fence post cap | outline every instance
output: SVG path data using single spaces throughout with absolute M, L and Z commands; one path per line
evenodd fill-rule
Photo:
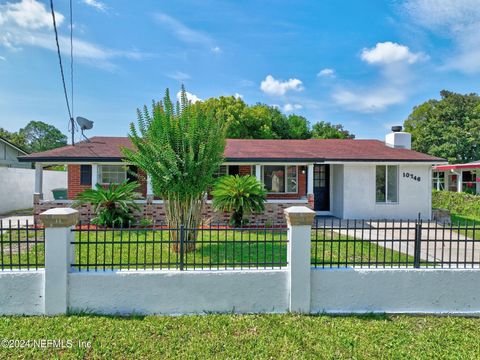
M 288 208 L 284 209 L 284 213 L 287 221 L 287 224 L 291 226 L 296 225 L 312 225 L 316 212 L 304 206 L 293 206 Z
M 79 213 L 77 210 L 70 208 L 54 208 L 41 213 L 39 216 L 41 221 L 45 227 L 68 227 L 76 225 L 79 219 Z

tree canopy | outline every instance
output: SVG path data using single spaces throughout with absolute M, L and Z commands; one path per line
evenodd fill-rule
M 207 111 L 212 111 L 218 119 L 223 119 L 226 123 L 226 138 L 264 139 L 308 139 L 313 137 L 318 138 L 353 138 L 354 135 L 343 129 L 343 125 L 333 125 L 329 123 L 322 122 L 320 127 L 314 125 L 311 130 L 309 121 L 304 117 L 296 114 L 291 114 L 287 115 L 281 112 L 277 107 L 259 103 L 249 106 L 242 99 L 231 96 L 227 97 L 223 97 L 216 98 L 211 98 L 196 104 Z
M 4 138 L 20 148 L 28 152 L 34 152 L 45 151 L 67 145 L 67 137 L 59 130 L 55 126 L 39 121 L 30 121 L 25 127 L 16 132 L 10 132 L 0 127 L 0 137 Z
M 321 121 L 314 124 L 312 128 L 312 137 L 318 139 L 354 139 L 355 135 L 350 133 L 349 131 L 344 129 L 342 125 L 338 124 L 339 125 L 334 125 L 328 122 Z
M 431 99 L 415 107 L 404 123 L 404 129 L 412 134 L 412 148 L 418 151 L 445 158 L 452 163 L 459 163 L 480 160 L 480 98 L 476 93 L 466 94 L 460 94 L 444 90 L 440 92 L 441 100 Z

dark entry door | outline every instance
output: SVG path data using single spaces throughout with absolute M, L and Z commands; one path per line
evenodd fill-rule
M 314 184 L 313 188 L 314 192 L 314 211 L 330 211 L 330 166 L 324 164 L 318 165 L 314 165 Z

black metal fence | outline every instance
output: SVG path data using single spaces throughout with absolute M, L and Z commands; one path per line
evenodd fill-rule
M 0 220 L 0 270 L 15 270 L 19 269 L 26 270 L 36 270 L 44 267 L 45 251 L 44 243 L 45 235 L 45 231 L 39 224 L 28 222 L 23 223 L 19 221 L 16 222 Z
M 474 222 L 460 222 L 448 224 L 438 224 L 434 222 L 412 221 L 385 221 L 318 219 L 312 229 L 312 265 L 317 268 L 332 268 L 349 267 L 372 268 L 480 268 L 480 227 Z
M 213 225 L 192 229 L 182 226 L 177 229 L 168 228 L 163 226 L 155 226 L 143 228 L 130 227 L 122 228 L 99 228 L 92 225 L 79 225 L 74 231 L 75 239 L 72 243 L 75 247 L 75 257 L 72 267 L 79 271 L 167 269 L 184 270 L 221 269 L 272 269 L 286 267 L 287 231 L 286 227 L 258 227 L 233 228 Z

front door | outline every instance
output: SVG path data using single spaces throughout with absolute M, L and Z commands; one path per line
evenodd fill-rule
M 325 164 L 315 164 L 314 167 L 314 178 L 313 182 L 314 198 L 314 211 L 330 211 L 330 166 Z

